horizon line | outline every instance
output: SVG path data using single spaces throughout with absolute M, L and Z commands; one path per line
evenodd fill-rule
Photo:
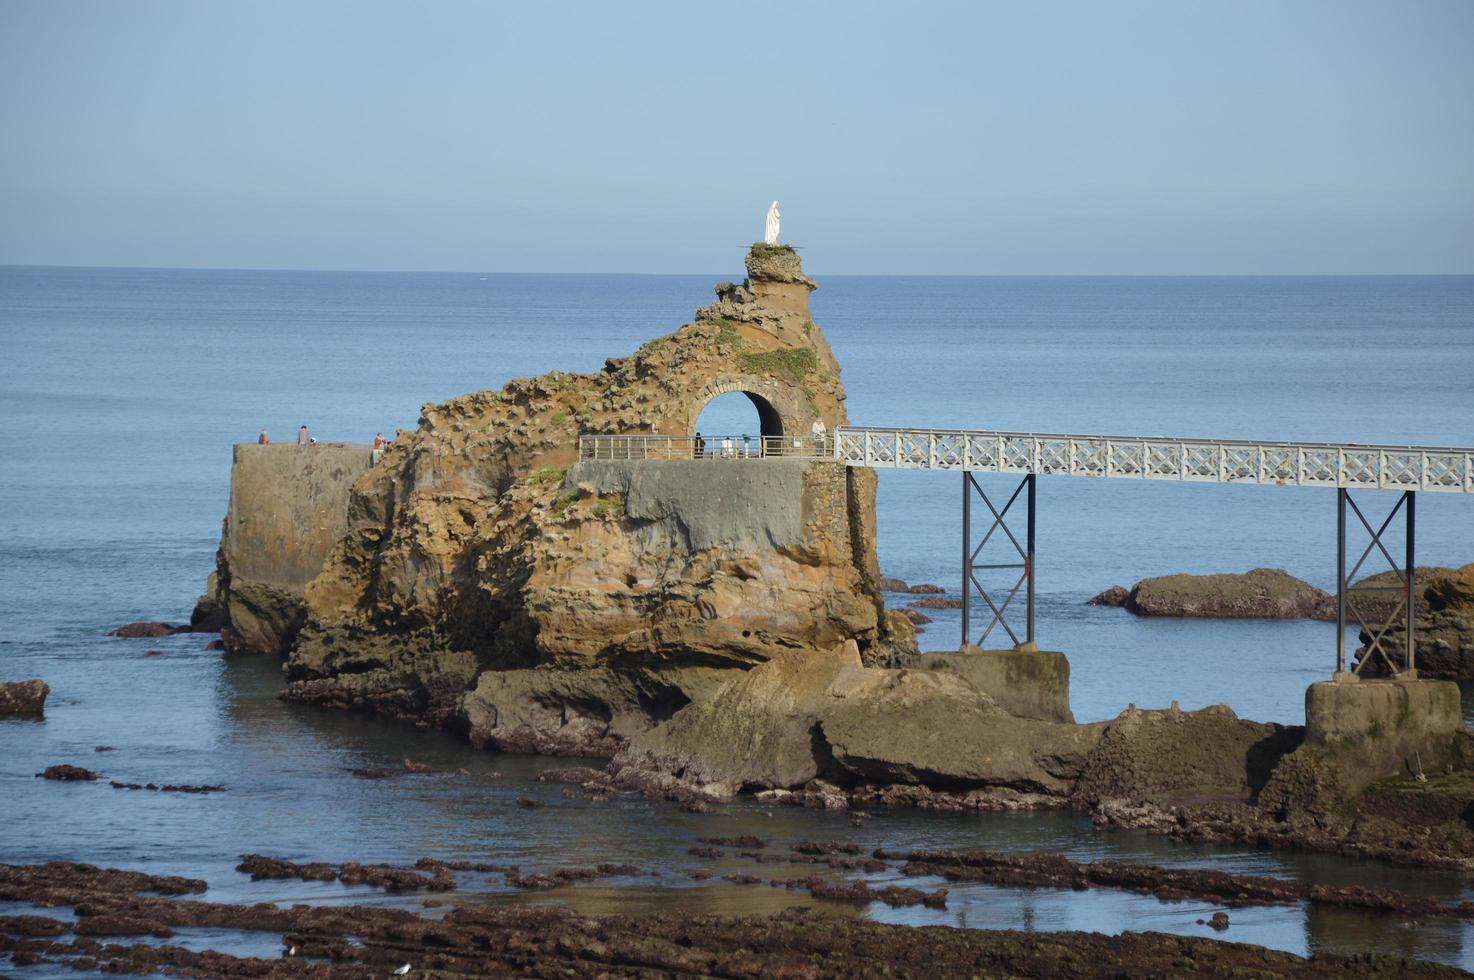
M 188 266 L 29 263 L 0 262 L 0 268 L 130 271 L 312 273 L 355 274 L 477 276 L 679 276 L 700 277 L 723 274 L 706 272 L 552 271 L 519 271 L 367 268 L 297 268 L 241 266 Z M 806 274 L 829 278 L 1279 278 L 1454 278 L 1474 276 L 1474 270 L 1462 272 L 1191 272 L 1167 273 L 1141 272 L 1134 273 L 1040 272 L 997 273 L 892 273 L 810 272 Z

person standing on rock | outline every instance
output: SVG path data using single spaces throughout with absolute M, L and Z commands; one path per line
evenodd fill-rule
M 311 439 L 308 427 L 305 424 L 300 426 L 297 436 L 297 443 L 300 447 L 309 445 Z
M 381 432 L 377 432 L 372 443 L 371 465 L 377 463 L 382 456 L 387 443 Z
M 268 430 L 262 429 L 258 436 L 258 445 L 264 445 L 269 444 L 269 439 L 267 431 Z

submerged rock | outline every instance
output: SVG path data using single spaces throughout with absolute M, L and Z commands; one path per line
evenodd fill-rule
M 111 631 L 107 635 L 116 637 L 131 638 L 155 638 L 188 631 L 188 627 L 176 626 L 167 623 L 144 621 L 125 624 Z
M 50 692 L 49 684 L 39 678 L 21 681 L 0 682 L 0 718 L 44 718 L 44 704 Z
M 1130 600 L 1131 592 L 1121 585 L 1115 585 L 1089 599 L 1087 604 L 1111 607 L 1125 607 Z
M 932 596 L 914 601 L 908 604 L 909 609 L 961 609 L 963 604 L 962 599 L 942 596 Z

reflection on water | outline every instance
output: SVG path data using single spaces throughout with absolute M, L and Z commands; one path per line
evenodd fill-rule
M 862 829 L 850 828 L 847 814 L 766 807 L 748 799 L 708 815 L 688 814 L 674 805 L 622 797 L 605 804 L 566 799 L 560 786 L 535 782 L 537 772 L 568 761 L 482 753 L 447 735 L 414 730 L 379 719 L 282 703 L 280 666 L 263 658 L 223 657 L 203 650 L 206 637 L 184 635 L 157 640 L 25 645 L 18 662 L 42 665 L 60 696 L 45 722 L 0 722 L 0 778 L 4 785 L 0 854 L 9 863 L 67 859 L 206 878 L 212 900 L 235 902 L 371 902 L 420 909 L 424 896 L 387 896 L 371 888 L 319 882 L 250 881 L 233 869 L 242 852 L 259 852 L 290 859 L 407 863 L 421 856 L 521 865 L 527 871 L 625 861 L 660 876 L 606 880 L 532 893 L 510 889 L 500 875 L 460 874 L 456 901 L 564 903 L 588 913 L 668 909 L 765 914 L 812 901 L 803 890 L 722 882 L 720 875 L 742 873 L 780 880 L 834 872 L 813 865 L 755 864 L 732 849 L 714 861 L 688 855 L 698 836 L 758 835 L 780 850 L 800 839 L 843 839 L 870 848 L 971 848 L 1060 851 L 1077 860 L 1112 858 L 1393 888 L 1455 902 L 1472 894 L 1459 875 L 1313 855 L 1184 844 L 1137 832 L 1097 832 L 1088 821 L 1068 813 L 950 814 L 878 808 Z M 913 878 L 907 885 L 950 888 L 947 909 L 821 906 L 834 915 L 866 914 L 887 922 L 1011 929 L 1159 930 L 1189 935 L 1216 935 L 1199 923 L 1221 907 L 1200 901 L 1171 902 L 1108 890 L 1021 889 Z M 1296 907 L 1229 910 L 1233 925 L 1224 937 L 1298 952 L 1393 950 L 1473 966 L 1462 922 L 1403 923 L 1393 917 Z M 112 790 L 105 782 L 61 785 L 31 776 L 54 761 L 83 764 L 121 781 L 225 783 L 225 794 L 194 796 Z M 439 773 L 370 780 L 351 776 L 348 768 L 400 766 L 406 757 L 435 766 Z M 260 938 L 199 935 L 188 942 L 262 954 Z M 890 870 L 864 877 L 879 884 L 900 879 Z M 149 682 L 119 685 L 118 678 L 142 673 Z M 519 795 L 542 801 L 540 809 L 517 806 Z M 162 649 L 162 657 L 140 658 L 144 648 Z M 712 880 L 694 881 L 692 871 L 711 872 Z

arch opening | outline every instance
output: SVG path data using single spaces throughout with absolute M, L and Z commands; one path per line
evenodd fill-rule
M 780 413 L 768 400 L 752 392 L 738 389 L 714 395 L 701 409 L 694 424 L 693 435 L 699 433 L 706 437 L 750 437 L 779 438 L 785 434 Z

